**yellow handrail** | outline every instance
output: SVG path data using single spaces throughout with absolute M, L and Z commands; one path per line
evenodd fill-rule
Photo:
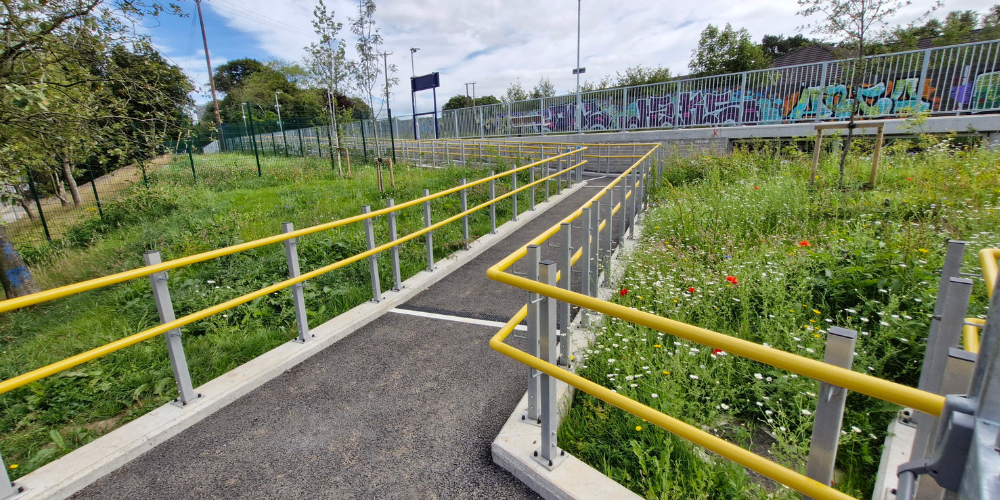
M 977 318 L 965 318 L 966 323 L 963 327 L 963 349 L 973 353 L 979 353 L 980 341 L 978 330 L 985 326 L 985 320 Z M 968 323 L 974 323 L 975 325 L 971 325 Z
M 272 244 L 318 232 L 343 226 L 420 204 L 426 201 L 436 199 L 481 184 L 551 161 L 575 154 L 587 148 L 580 148 L 471 182 L 399 204 L 394 206 L 339 220 L 251 241 L 160 263 L 60 287 L 21 297 L 0 301 L 0 313 L 6 312 L 91 290 L 151 275 L 157 273 Z
M 997 280 L 998 274 L 998 259 L 1000 259 L 1000 249 L 983 249 L 978 254 L 980 259 L 982 271 L 986 284 L 988 297 L 992 297 Z
M 262 296 L 279 291 L 292 285 L 308 280 L 390 249 L 394 246 L 407 242 L 517 194 L 536 185 L 552 179 L 585 165 L 587 161 L 582 161 L 563 170 L 537 180 L 438 222 L 366 251 L 314 270 L 233 299 L 143 331 L 60 361 L 0 382 L 0 395 L 41 379 L 69 369 L 83 363 L 98 358 L 172 330 L 238 306 Z M 396 208 L 407 204 L 402 204 L 392 207 Z M 467 187 L 473 184 L 464 184 Z
M 539 371 L 548 374 L 589 394 L 658 426 L 678 436 L 816 499 L 832 499 L 840 500 L 854 498 L 828 486 L 786 468 L 751 452 L 624 396 L 555 365 L 546 362 L 504 343 L 506 338 L 528 313 L 525 305 L 490 341 L 491 348 Z
M 521 289 L 598 312 L 753 360 L 880 399 L 916 409 L 934 415 L 940 415 L 944 405 L 944 397 L 747 341 L 623 306 L 503 272 L 526 254 L 528 245 L 538 245 L 559 231 L 559 225 L 579 217 L 583 210 L 577 210 L 490 268 L 486 274 L 493 280 L 509 284 Z M 705 448 L 814 498 L 831 499 L 852 498 L 845 494 L 700 430 L 579 376 L 505 344 L 504 340 L 527 315 L 526 305 L 490 340 L 490 348 L 554 377 Z M 602 196 L 644 160 L 645 156 L 584 205 Z M 614 207 L 611 215 L 625 205 L 621 202 Z M 610 214 L 602 222 L 602 228 L 610 218 Z M 634 194 L 630 190 L 624 198 Z M 579 250 L 572 260 L 578 259 Z

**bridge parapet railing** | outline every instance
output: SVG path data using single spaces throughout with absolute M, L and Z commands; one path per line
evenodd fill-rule
M 860 119 L 911 117 L 923 112 L 932 115 L 956 115 L 1000 111 L 1000 40 L 987 41 L 869 56 L 860 66 L 851 60 L 837 60 L 702 77 L 692 77 L 644 85 L 596 90 L 566 95 L 442 111 L 437 132 L 432 117 L 420 117 L 420 138 L 481 138 L 562 133 L 776 124 L 848 119 L 853 102 L 857 102 Z M 416 139 L 411 116 L 378 121 L 379 134 L 388 137 L 390 125 L 398 138 Z M 372 122 L 348 124 L 344 135 L 360 136 L 362 125 L 371 138 Z

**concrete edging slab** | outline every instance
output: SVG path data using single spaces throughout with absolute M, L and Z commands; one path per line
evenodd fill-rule
M 491 445 L 493 461 L 508 471 L 534 491 L 547 500 L 594 499 L 618 498 L 625 499 L 640 499 L 640 496 L 568 453 L 563 463 L 550 470 L 536 462 L 532 457 L 540 439 L 540 426 L 520 420 L 528 405 L 526 392 Z M 571 351 L 575 359 L 582 359 L 580 353 L 588 347 L 594 338 L 594 332 L 580 326 L 581 315 L 588 313 L 581 310 L 570 326 Z M 637 221 L 634 227 L 634 239 L 623 239 L 611 257 L 611 276 L 620 275 L 624 270 L 621 258 L 632 251 L 642 233 L 642 224 Z M 576 388 L 557 380 L 558 419 L 560 423 L 571 407 Z M 598 298 L 606 300 L 611 296 L 612 290 L 602 286 L 598 290 Z M 604 283 L 603 274 L 598 279 L 598 283 Z M 590 323 L 594 324 L 599 320 L 595 316 Z
M 183 408 L 168 403 L 17 480 L 16 484 L 25 490 L 11 499 L 59 499 L 66 498 L 188 428 L 378 318 L 450 274 L 584 186 L 585 181 L 563 190 L 559 195 L 551 196 L 549 201 L 536 204 L 535 209 L 522 212 L 515 223 L 509 221 L 498 227 L 496 234 L 487 234 L 472 242 L 467 250 L 460 250 L 437 262 L 435 272 L 423 271 L 403 282 L 404 290 L 383 292 L 383 301 L 364 303 L 311 330 L 315 337 L 306 343 L 287 342 L 220 376 L 195 389 L 203 396 Z

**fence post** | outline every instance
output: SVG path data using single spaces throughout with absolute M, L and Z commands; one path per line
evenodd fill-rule
M 543 179 L 546 178 L 545 182 L 545 186 L 544 201 L 548 202 L 549 198 L 550 183 L 549 174 L 549 164 L 550 163 L 546 162 L 541 165 Z
M 559 255 L 561 272 L 559 286 L 565 290 L 570 291 L 572 279 L 572 267 L 571 262 L 573 251 L 571 244 L 571 223 L 560 223 L 560 229 L 561 241 Z M 569 355 L 571 311 L 572 304 L 565 302 L 559 302 L 559 325 L 561 329 L 561 341 L 562 341 L 560 358 L 563 366 L 569 366 Z
M 196 174 L 195 163 L 193 159 L 193 154 L 191 146 L 190 134 L 190 130 L 188 130 L 186 147 L 189 158 L 189 162 L 191 167 L 193 179 L 193 183 L 197 183 L 197 176 Z
M 539 328 L 540 324 L 539 311 L 539 295 L 528 291 L 527 318 L 527 328 L 526 351 L 528 355 L 539 357 Z M 529 367 L 527 380 L 528 384 L 527 391 L 528 406 L 526 414 L 522 416 L 522 420 L 529 420 L 541 424 L 539 412 L 538 396 L 540 391 L 539 371 Z M 526 278 L 538 282 L 539 275 L 540 255 L 541 251 L 539 245 L 528 245 L 526 257 L 527 274 Z
M 491 234 L 496 234 L 496 202 L 490 204 L 490 212 Z M 495 179 L 491 179 L 489 185 L 490 200 L 495 200 L 496 196 L 495 183 Z M 495 171 L 491 171 L 489 176 L 493 177 L 495 175 Z
M 377 254 L 373 254 L 368 257 L 373 295 L 372 302 L 381 302 L 382 298 L 377 259 Z M 364 223 L 367 247 L 370 251 L 375 248 L 374 231 L 372 218 L 365 218 Z M 366 214 L 371 213 L 370 206 L 362 206 L 362 213 Z
M 557 447 L 558 414 L 556 378 L 544 373 L 540 373 L 539 382 L 540 387 L 541 425 L 540 449 L 533 454 L 538 462 L 548 468 L 557 466 L 560 459 L 565 457 L 565 453 Z M 557 348 L 556 315 L 557 301 L 550 297 L 542 297 L 536 299 L 542 301 L 538 304 L 539 346 L 539 358 L 554 365 L 557 361 Z M 548 260 L 540 262 L 540 282 L 554 286 L 556 282 L 556 273 L 557 267 L 555 261 Z
M 812 436 L 807 462 L 807 476 L 825 485 L 831 484 L 844 412 L 844 408 L 848 390 L 822 381 L 820 385 Z M 839 327 L 831 327 L 828 334 L 824 356 L 824 363 L 843 368 L 850 369 L 853 361 L 857 332 Z
M 393 291 L 400 291 L 404 288 L 401 282 L 401 274 L 399 254 L 399 244 L 392 247 L 390 252 L 391 256 L 394 284 Z M 388 225 L 390 241 L 394 241 L 398 238 L 396 224 L 397 212 L 393 211 L 388 214 Z M 390 208 L 394 206 L 394 198 L 388 198 L 386 206 Z
M 592 229 L 590 224 L 592 207 L 592 203 L 582 208 L 581 223 L 581 228 L 583 232 L 581 236 L 581 244 L 582 248 L 581 257 L 579 261 L 581 265 L 581 294 L 591 297 L 591 279 L 589 275 L 591 268 L 589 260 L 591 256 L 592 234 Z M 581 307 L 581 321 L 584 326 L 588 325 L 588 320 L 587 315 Z
M 87 164 L 89 175 L 91 182 L 92 189 L 99 214 L 100 218 L 102 219 L 104 218 L 103 211 L 96 186 L 96 182 L 95 177 L 93 172 L 93 168 L 91 158 L 88 157 Z
M 249 102 L 246 102 L 247 109 L 248 113 L 252 144 L 254 154 L 258 171 L 258 176 L 261 177 L 262 175 L 259 154 L 257 144 L 257 140 L 252 113 L 252 107 Z M 192 169 L 193 167 L 193 159 L 192 161 Z
M 529 182 L 530 186 L 529 193 L 529 209 L 533 211 L 535 208 L 535 167 L 533 166 L 529 168 Z
M 163 334 L 179 395 L 175 402 L 182 407 L 200 396 L 194 392 L 183 347 L 180 328 L 175 328 Z M 176 320 L 167 284 L 168 276 L 168 271 L 151 274 L 149 278 L 161 325 Z M 160 264 L 162 260 L 159 251 L 148 251 L 143 254 L 146 266 Z
M 303 293 L 304 283 L 296 283 L 291 286 L 291 290 L 295 314 L 298 333 L 298 337 L 296 341 L 304 343 L 310 337 L 307 313 Z M 295 278 L 300 276 L 300 270 L 297 250 L 298 238 L 290 238 L 284 241 L 285 251 L 289 274 L 289 278 Z M 282 224 L 282 233 L 289 233 L 294 230 L 292 222 L 286 222 Z
M 468 249 L 469 245 L 469 218 L 467 214 L 462 217 L 462 235 L 465 248 Z M 467 196 L 467 189 L 464 188 L 460 190 L 460 196 L 461 210 L 464 214 L 468 209 Z M 464 178 L 460 180 L 460 184 L 464 186 L 468 181 Z
M 598 294 L 599 257 L 600 237 L 600 230 L 599 226 L 600 222 L 601 200 L 599 199 L 592 203 L 591 218 L 589 222 L 591 226 L 591 235 L 592 241 L 588 263 L 591 269 L 590 274 L 591 283 L 590 286 L 591 296 L 595 298 Z
M 465 148 L 465 143 L 461 141 L 461 159 L 463 166 L 467 166 Z
M 427 260 L 427 272 L 433 272 L 434 268 L 433 240 L 432 231 L 428 231 L 425 235 Z M 431 212 L 431 205 L 430 200 L 424 201 L 424 214 L 425 228 L 432 225 Z M 423 189 L 423 196 L 425 197 L 429 196 L 429 189 Z
M 513 172 L 511 175 L 512 188 L 511 189 L 512 193 L 513 193 L 511 197 L 512 201 L 512 221 L 517 221 L 518 211 L 517 207 L 517 203 L 518 193 L 515 192 L 517 188 L 517 172 Z
M 612 251 L 612 235 L 613 219 L 612 215 L 613 207 L 613 190 L 606 189 L 603 204 L 605 208 L 605 218 L 606 224 L 604 236 L 604 242 L 602 256 L 602 266 L 604 269 L 604 283 L 606 287 L 610 280 L 610 263 Z
M 304 157 L 305 155 L 303 143 L 302 136 L 301 128 L 298 128 L 297 131 L 300 149 L 300 157 Z
M 1 457 L 0 458 L 0 468 L 3 472 L 0 478 L 0 499 L 6 499 L 24 491 L 24 487 L 19 487 L 10 481 L 6 466 Z
M 941 394 L 942 380 L 946 366 L 948 349 L 957 346 L 968 308 L 973 284 L 971 279 L 949 277 L 946 290 L 947 296 L 943 301 L 944 305 L 939 317 L 936 313 L 932 319 L 932 331 L 936 320 L 938 327 L 933 339 L 929 337 L 925 350 L 930 352 L 929 364 L 923 365 L 920 382 L 924 383 L 922 390 L 936 394 Z M 929 449 L 933 448 L 938 418 L 918 411 L 915 415 L 917 429 L 912 450 L 911 459 L 919 459 L 924 457 Z M 924 380 L 923 372 L 927 372 L 926 380 Z M 929 357 L 925 351 L 925 361 Z
M 619 247 L 624 243 L 625 232 L 626 228 L 626 215 L 627 207 L 626 198 L 627 190 L 626 186 L 628 178 L 628 173 L 617 186 L 619 203 L 618 222 L 616 225 L 618 233 L 617 236 Z
M 48 241 L 52 240 L 50 232 L 44 214 L 33 178 L 30 167 L 26 169 L 27 175 L 29 182 L 29 187 L 35 202 L 43 228 L 45 236 Z
M 365 123 L 363 120 L 359 120 L 360 122 L 360 126 L 362 139 L 363 151 L 364 160 L 367 164 L 368 159 L 367 150 L 365 131 Z
M 630 178 L 629 186 L 632 193 L 628 218 L 628 239 L 634 239 L 634 227 L 637 215 L 637 204 L 639 196 L 638 188 L 639 184 L 639 169 L 635 167 L 632 171 Z
M 918 83 L 917 94 L 918 107 L 920 102 L 922 102 L 925 91 L 925 84 L 929 67 L 929 63 L 931 58 L 931 49 L 925 49 L 923 55 L 923 59 Z M 914 111 L 920 111 L 918 108 Z

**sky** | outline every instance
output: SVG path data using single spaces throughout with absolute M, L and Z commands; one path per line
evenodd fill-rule
M 574 91 L 577 42 L 577 3 L 570 0 L 424 0 L 418 1 L 376 0 L 375 20 L 385 41 L 381 50 L 391 52 L 388 63 L 396 65 L 401 84 L 394 87 L 389 99 L 394 117 L 412 114 L 408 78 L 411 74 L 411 47 L 419 48 L 413 58 L 417 75 L 440 71 L 442 85 L 438 90 L 438 109 L 452 96 L 466 93 L 466 82 L 475 82 L 475 94 L 501 96 L 511 83 L 519 81 L 527 91 L 546 76 L 561 94 Z M 709 24 L 746 28 L 757 42 L 766 34 L 792 36 L 799 33 L 816 36 L 797 28 L 813 20 L 796 15 L 799 8 L 796 0 L 715 0 L 681 1 L 632 0 L 627 2 L 583 0 L 581 9 L 580 64 L 587 70 L 582 79 L 596 81 L 635 65 L 669 67 L 673 74 L 686 74 L 688 62 L 702 30 Z M 203 0 L 202 7 L 213 66 L 244 57 L 266 60 L 302 61 L 306 47 L 317 38 L 312 30 L 312 10 L 317 0 Z M 191 95 L 200 105 L 210 101 L 205 53 L 193 0 L 179 3 L 189 18 L 166 15 L 145 21 L 140 30 L 150 35 L 156 48 L 188 74 L 199 90 Z M 327 6 L 345 26 L 339 35 L 347 41 L 348 57 L 353 57 L 355 38 L 349 31 L 350 18 L 357 17 L 358 2 L 349 0 L 326 0 Z M 915 0 L 900 11 L 890 24 L 906 24 L 926 13 L 934 0 Z M 973 9 L 984 13 L 994 2 L 978 0 L 948 0 L 933 17 L 943 17 L 947 11 Z M 433 111 L 431 91 L 417 93 L 417 112 Z

